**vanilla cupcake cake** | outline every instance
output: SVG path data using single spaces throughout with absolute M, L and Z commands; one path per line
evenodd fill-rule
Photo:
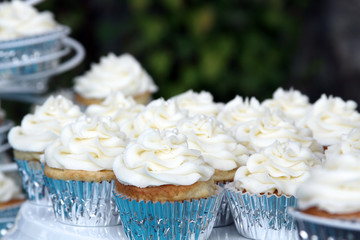
M 198 93 L 193 91 L 194 90 L 189 90 L 173 97 L 170 99 L 174 100 L 180 109 L 188 111 L 189 117 L 192 117 L 198 114 L 201 114 L 212 117 L 216 117 L 223 106 L 223 104 L 221 103 L 215 103 L 213 99 L 213 97 L 210 93 L 206 91 L 202 91 Z
M 145 130 L 150 128 L 163 130 L 164 129 L 171 130 L 176 128 L 177 123 L 181 120 L 186 119 L 188 115 L 188 112 L 179 108 L 174 100 L 165 100 L 161 98 L 152 101 L 140 112 L 132 119 L 123 123 L 121 126 L 121 130 L 127 134 L 131 138 L 136 138 Z
M 339 143 L 343 134 L 348 134 L 352 129 L 360 127 L 360 114 L 356 109 L 357 105 L 353 100 L 345 101 L 338 97 L 334 97 L 330 96 L 322 95 L 320 99 L 319 99 L 314 103 L 312 111 L 307 121 L 307 126 L 312 130 L 314 138 L 322 145 L 326 148 L 327 147 L 334 144 Z
M 277 111 L 281 110 L 287 117 L 294 121 L 295 125 L 305 127 L 305 122 L 307 115 L 311 112 L 312 106 L 307 96 L 302 94 L 300 91 L 292 89 L 288 90 L 284 90 L 283 88 L 278 88 L 274 93 L 272 99 L 267 99 L 261 104 L 268 108 L 272 111 Z
M 83 75 L 76 78 L 74 88 L 77 102 L 86 106 L 93 104 L 99 104 L 113 91 L 121 91 L 126 96 L 132 96 L 137 103 L 146 104 L 151 100 L 151 94 L 157 91 L 157 87 L 154 83 L 152 79 L 133 56 L 129 54 L 125 54 L 118 56 L 111 53 L 109 55 L 101 58 L 100 63 L 92 65 L 90 70 Z
M 297 234 L 294 222 L 292 218 L 287 212 L 290 207 L 295 207 L 297 201 L 295 192 L 297 187 L 309 177 L 311 168 L 321 164 L 321 160 L 309 148 L 304 146 L 298 142 L 288 141 L 283 143 L 276 142 L 269 146 L 250 156 L 246 165 L 239 168 L 235 175 L 233 183 L 229 183 L 225 185 L 236 227 L 239 233 L 247 238 L 262 239 L 296 239 Z
M 8 139 L 9 143 L 13 149 L 15 161 L 16 161 L 20 175 L 22 176 L 23 186 L 26 191 L 28 198 L 32 201 L 39 203 L 48 204 L 47 197 L 47 192 L 43 180 L 43 172 L 40 161 L 40 157 L 44 152 L 45 148 L 55 140 L 64 126 L 74 121 L 82 115 L 79 107 L 75 105 L 69 100 L 60 95 L 55 97 L 51 96 L 45 101 L 43 105 L 36 106 L 35 110 L 33 114 L 27 114 L 22 120 L 20 126 L 16 126 L 11 129 L 8 135 Z
M 82 117 L 75 122 L 64 127 L 59 136 L 55 141 L 46 148 L 42 161 L 45 162 L 44 177 L 46 185 L 49 190 L 56 219 L 61 222 L 74 225 L 93 226 L 101 226 L 116 225 L 120 223 L 119 214 L 112 196 L 112 192 L 115 182 L 115 176 L 112 169 L 114 159 L 123 152 L 127 144 L 127 139 L 125 134 L 120 131 L 118 125 L 109 118 Z
M 9 40 L 18 38 L 28 36 L 44 33 L 51 31 L 57 28 L 58 26 L 53 17 L 52 13 L 48 12 L 38 12 L 33 6 L 28 3 L 24 1 L 12 0 L 14 1 L 7 1 L 0 3 L 0 40 Z
M 175 131 L 148 129 L 141 134 L 138 138 L 130 142 L 126 148 L 123 155 L 118 156 L 115 160 L 113 169 L 117 178 L 115 194 L 115 198 L 119 208 L 124 230 L 129 239 L 147 239 L 151 238 L 162 239 L 207 239 L 211 232 L 222 197 L 222 191 L 219 191 L 211 178 L 214 172 L 213 168 L 205 163 L 199 151 L 188 148 L 186 136 Z

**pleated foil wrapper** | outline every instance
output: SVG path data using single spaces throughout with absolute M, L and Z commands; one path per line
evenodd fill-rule
M 18 170 L 22 180 L 22 184 L 25 191 L 29 200 L 33 203 L 41 205 L 51 205 L 50 200 L 47 188 L 46 188 L 43 177 L 44 175 L 43 169 L 40 161 L 28 161 L 24 160 L 14 159 L 18 166 Z
M 9 206 L 0 210 L 0 238 L 4 236 L 7 232 L 13 225 L 18 212 L 19 212 L 21 205 L 22 204 L 14 204 L 13 206 Z
M 310 240 L 315 239 L 322 240 L 320 239 L 335 240 L 353 240 L 360 239 L 360 221 L 356 221 L 332 219 L 323 218 L 306 214 L 296 210 L 291 210 L 290 213 L 295 219 L 298 231 L 299 239 L 304 240 Z
M 62 38 L 69 34 L 70 30 L 67 26 L 61 26 L 49 32 L 32 36 L 28 36 L 11 40 L 0 41 L 0 84 L 10 85 L 13 81 L 15 87 L 22 82 L 17 80 L 24 76 L 50 70 L 58 66 L 59 59 L 45 60 L 48 57 L 58 52 L 62 47 Z
M 231 211 L 229 202 L 226 196 L 224 196 L 221 202 L 217 216 L 214 224 L 214 228 L 218 227 L 222 227 L 230 225 L 234 222 L 233 219 Z M 225 184 L 220 182 L 217 184 L 221 187 L 224 187 Z
M 293 196 L 289 197 L 285 196 L 269 195 L 255 195 L 247 193 L 243 193 L 235 188 L 234 183 L 225 184 L 226 194 L 230 203 L 232 213 L 237 230 L 241 236 L 253 239 L 275 240 L 282 239 L 290 239 L 294 240 L 298 239 L 297 230 L 293 217 L 287 213 L 290 207 L 295 207 L 297 203 L 297 199 Z
M 66 224 L 80 226 L 109 226 L 121 224 L 119 211 L 114 200 L 113 192 L 115 181 L 92 182 L 68 180 L 60 180 L 54 179 L 44 176 L 44 179 L 49 191 L 55 216 L 58 221 Z
M 183 201 L 176 201 L 172 202 L 168 201 L 163 202 L 139 201 L 129 199 L 127 196 L 114 192 L 116 202 L 119 209 L 124 231 L 130 240 L 144 240 L 153 239 L 159 240 L 172 239 L 180 240 L 184 239 L 195 240 L 201 240 L 206 239 L 210 236 L 224 193 L 223 188 L 219 187 L 216 195 L 206 198 Z

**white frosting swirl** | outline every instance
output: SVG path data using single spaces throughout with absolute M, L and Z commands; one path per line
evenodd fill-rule
M 223 171 L 229 171 L 239 167 L 241 165 L 245 165 L 248 157 L 246 148 L 235 140 L 223 127 L 217 120 L 211 117 L 207 117 L 204 115 L 197 115 L 193 117 L 179 122 L 177 126 L 180 132 L 185 134 L 188 139 L 188 143 L 190 148 L 199 150 L 203 156 L 205 161 L 214 168 Z
M 248 98 L 244 99 L 237 95 L 234 99 L 227 103 L 219 113 L 217 117 L 218 120 L 223 123 L 225 127 L 229 129 L 234 126 L 238 125 L 242 123 L 250 121 L 255 120 L 263 116 L 266 111 L 266 109 L 260 105 L 259 101 L 255 98 L 248 99 Z
M 312 138 L 310 129 L 304 128 L 296 127 L 293 122 L 285 116 L 282 112 L 278 111 L 279 112 L 268 112 L 261 118 L 256 121 L 255 120 L 247 123 L 242 124 L 233 128 L 234 135 L 237 140 L 245 145 L 249 147 L 249 149 L 255 152 L 262 148 L 269 146 L 275 142 L 275 141 L 279 141 L 281 143 L 286 142 L 290 140 L 292 141 L 301 143 L 305 147 L 311 148 L 313 151 L 317 152 L 322 153 L 322 147 Z
M 126 129 L 130 132 L 132 128 L 133 130 L 131 136 L 135 138 L 145 130 L 149 128 L 158 129 L 162 130 L 166 129 L 170 130 L 176 128 L 178 121 L 187 118 L 187 112 L 179 109 L 174 100 L 170 99 L 166 101 L 164 99 L 160 98 L 149 103 L 142 112 L 139 113 L 131 122 L 127 122 L 128 126 L 121 126 Z
M 1 172 L 0 173 L 0 202 L 2 203 L 7 202 L 11 200 L 18 199 L 22 199 L 25 197 L 24 196 L 21 192 L 21 188 L 16 184 L 14 180 L 9 177 L 8 177 Z
M 189 90 L 186 92 L 178 95 L 172 98 L 176 102 L 180 109 L 187 110 L 190 117 L 194 117 L 193 116 L 198 114 L 202 114 L 213 117 L 216 117 L 221 108 L 223 104 L 214 102 L 211 93 L 204 91 L 199 92 L 201 93 L 197 93 L 191 90 Z
M 333 214 L 342 214 L 358 212 L 360 211 L 360 169 L 359 152 L 356 154 L 353 153 L 349 154 L 345 154 L 336 156 L 336 162 L 334 159 L 330 161 L 330 164 L 326 163 L 325 168 L 312 169 L 311 176 L 307 181 L 298 188 L 297 193 L 299 201 L 298 202 L 299 209 L 306 209 L 311 207 L 315 207 Z
M 343 134 L 348 134 L 352 129 L 360 127 L 360 114 L 356 110 L 357 104 L 353 101 L 345 101 L 338 97 L 331 97 L 333 96 L 326 97 L 326 95 L 322 95 L 320 99 L 315 102 L 313 106 L 313 110 L 307 122 L 308 127 L 313 131 L 314 138 L 321 144 L 324 146 L 328 146 L 336 143 L 340 141 Z
M 186 136 L 182 134 L 178 134 L 174 131 L 169 131 L 165 130 L 161 131 L 152 129 L 149 129 L 141 134 L 137 139 L 129 143 L 125 150 L 123 155 L 119 156 L 115 159 L 113 169 L 115 174 L 120 182 L 126 185 L 133 185 L 142 188 L 150 186 L 170 185 L 190 185 L 200 181 L 208 181 L 214 173 L 214 169 L 205 163 L 199 151 L 188 148 Z
M 20 126 L 13 127 L 8 134 L 8 139 L 11 146 L 16 150 L 28 152 L 43 152 L 47 145 L 49 145 L 59 134 L 62 128 L 67 124 L 75 120 L 82 115 L 80 108 L 69 100 L 60 95 L 55 97 L 51 96 L 46 100 L 44 104 L 40 106 L 36 106 L 34 113 L 26 115 L 22 120 Z
M 155 92 L 157 88 L 152 79 L 133 56 L 129 54 L 124 54 L 118 57 L 111 53 L 107 57 L 102 57 L 99 64 L 93 64 L 88 72 L 84 75 L 76 78 L 74 88 L 76 92 L 82 96 L 87 98 L 104 99 L 113 91 L 121 91 L 126 96 L 135 96 L 140 95 L 146 92 Z
M 61 132 L 60 136 L 51 144 L 45 149 L 44 159 L 41 161 L 45 161 L 48 166 L 53 168 L 90 171 L 112 170 L 113 162 L 116 156 L 121 155 L 126 146 L 127 142 L 126 135 L 120 131 L 118 125 L 109 118 L 81 117 L 75 122 L 66 126 Z
M 311 105 L 307 96 L 302 94 L 297 90 L 291 89 L 287 91 L 279 87 L 274 93 L 272 99 L 268 99 L 263 102 L 262 105 L 272 110 L 272 111 L 276 111 L 280 110 L 285 113 L 285 115 L 295 121 L 296 124 L 302 124 L 307 116 L 311 110 Z
M 247 165 L 239 168 L 236 173 L 234 179 L 235 184 L 238 189 L 244 189 L 251 194 L 270 193 L 277 191 L 278 194 L 284 194 L 290 196 L 295 194 L 296 188 L 298 185 L 306 180 L 310 174 L 309 172 L 311 168 L 321 163 L 320 159 L 307 147 L 303 147 L 300 143 L 288 141 L 282 144 L 276 142 L 272 145 L 261 150 L 261 152 L 251 155 L 247 161 Z
M 128 120 L 132 120 L 135 116 L 145 108 L 145 105 L 137 104 L 132 97 L 125 97 L 122 92 L 112 92 L 100 105 L 96 104 L 88 106 L 85 113 L 90 116 L 107 116 L 112 118 L 120 127 L 122 123 Z
M 43 12 L 39 13 L 33 6 L 23 1 L 12 0 L 14 1 L 0 3 L 0 40 L 8 40 L 26 36 L 34 35 L 47 32 L 55 29 L 58 25 L 55 21 L 51 12 Z

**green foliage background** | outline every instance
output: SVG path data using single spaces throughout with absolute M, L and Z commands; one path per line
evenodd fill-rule
M 100 57 L 110 52 L 118 54 L 128 52 L 134 55 L 154 79 L 159 88 L 156 97 L 169 97 L 189 89 L 210 91 L 217 101 L 228 101 L 236 95 L 255 96 L 261 99 L 269 97 L 277 87 L 286 85 L 302 31 L 304 16 L 307 6 L 307 1 L 295 0 L 220 0 L 216 1 L 196 0 L 191 1 L 179 0 L 165 0 L 149 1 L 145 0 L 117 1 L 113 0 L 91 1 L 52 0 L 41 3 L 37 8 L 52 11 L 59 22 L 72 27 L 72 35 L 84 45 L 87 51 L 87 57 L 80 67 L 59 77 L 63 81 L 55 81 L 56 86 L 61 85 L 71 86 L 73 78 L 87 70 L 92 62 L 98 62 Z

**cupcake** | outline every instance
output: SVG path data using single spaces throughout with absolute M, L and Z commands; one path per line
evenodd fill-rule
M 25 196 L 21 192 L 20 188 L 13 179 L 5 175 L 4 173 L 0 172 L 0 236 L 9 229 L 12 225 L 19 210 L 21 205 L 25 201 Z
M 114 158 L 122 153 L 127 143 L 126 135 L 120 131 L 118 125 L 109 118 L 81 117 L 75 122 L 64 127 L 58 138 L 46 148 L 42 160 L 45 164 L 44 173 L 44 177 L 45 183 L 49 191 L 56 219 L 60 222 L 68 224 L 84 226 L 103 226 L 116 225 L 120 223 L 119 214 L 114 201 L 112 193 L 115 182 L 115 176 L 112 169 Z
M 298 225 L 300 238 L 308 237 L 322 239 L 358 239 L 360 236 L 360 182 L 359 178 L 360 174 L 360 160 L 359 158 L 360 152 L 359 148 L 353 148 L 354 145 L 359 143 L 357 139 L 356 144 L 350 140 L 329 147 L 326 153 L 326 161 L 324 167 L 312 169 L 310 178 L 301 185 L 297 190 L 299 212 L 293 213 Z M 349 134 L 359 136 L 360 128 Z
M 268 108 L 272 111 L 277 111 L 281 110 L 287 117 L 294 121 L 295 125 L 302 127 L 306 126 L 305 125 L 305 121 L 306 117 L 311 111 L 312 106 L 307 96 L 302 94 L 300 91 L 292 89 L 288 90 L 284 90 L 283 88 L 278 88 L 274 93 L 272 99 L 267 99 L 261 104 Z
M 125 233 L 129 239 L 207 239 L 211 232 L 223 194 L 222 190 L 213 183 L 212 176 L 215 170 L 205 163 L 199 151 L 188 148 L 186 136 L 175 131 L 148 129 L 141 134 L 138 138 L 130 142 L 123 153 L 115 159 L 113 168 L 117 179 L 115 193 L 115 199 L 118 206 Z
M 307 126 L 312 130 L 314 138 L 326 149 L 329 146 L 338 143 L 341 139 L 342 134 L 348 134 L 352 129 L 360 127 L 360 114 L 356 109 L 357 105 L 353 100 L 345 101 L 338 97 L 322 95 L 320 99 L 315 102 L 311 113 L 307 120 Z
M 197 116 L 180 121 L 177 126 L 178 130 L 187 136 L 189 148 L 199 150 L 204 158 L 204 161 L 214 168 L 215 172 L 213 178 L 216 184 L 222 186 L 227 182 L 232 182 L 236 171 L 240 166 L 245 165 L 248 157 L 248 150 L 242 145 L 237 142 L 223 126 L 216 119 L 202 115 L 195 115 Z M 226 199 L 224 198 L 219 211 L 217 219 L 214 226 L 216 227 L 230 225 L 233 221 L 233 217 L 232 219 L 230 208 Z
M 255 120 L 239 124 L 231 129 L 236 139 L 242 144 L 248 148 L 251 153 L 255 153 L 262 149 L 271 145 L 276 141 L 283 143 L 289 140 L 301 143 L 304 147 L 308 147 L 315 153 L 322 157 L 323 149 L 321 145 L 315 141 L 309 128 L 297 127 L 293 121 L 285 116 L 285 114 L 281 111 L 266 111 L 263 116 Z
M 121 130 L 127 134 L 131 138 L 136 138 L 145 130 L 150 128 L 163 130 L 164 129 L 170 130 L 175 129 L 178 122 L 188 117 L 188 112 L 180 109 L 179 108 L 174 100 L 165 100 L 161 98 L 152 101 L 140 112 L 132 119 L 130 119 L 121 125 Z
M 195 92 L 192 90 L 188 90 L 187 92 L 177 95 L 171 98 L 172 99 L 174 100 L 180 109 L 188 111 L 189 117 L 192 117 L 198 114 L 201 114 L 212 117 L 216 117 L 223 105 L 223 104 L 219 103 L 215 103 L 211 94 L 211 93 L 205 91 L 201 91 L 200 93 Z
M 54 57 L 54 54 L 59 52 L 63 45 L 62 39 L 70 32 L 69 28 L 58 24 L 54 19 L 52 13 L 46 11 L 41 13 L 29 3 L 25 1 L 6 1 L 0 3 L 0 52 L 1 50 L 0 62 L 4 65 L 0 72 L 0 78 L 2 81 L 3 85 L 8 85 L 17 89 L 19 88 L 19 82 L 23 86 L 39 91 L 39 83 L 43 83 L 44 79 L 34 79 L 33 74 L 53 69 L 58 65 L 59 59 Z M 25 82 L 24 77 L 28 77 Z M 20 77 L 24 78 L 19 80 Z
M 8 140 L 13 150 L 15 161 L 17 163 L 19 172 L 22 177 L 23 186 L 30 200 L 39 203 L 48 204 L 47 193 L 43 180 L 43 172 L 40 161 L 40 156 L 43 154 L 46 147 L 55 140 L 64 126 L 69 123 L 76 120 L 82 114 L 78 106 L 74 105 L 71 101 L 61 96 L 51 96 L 40 106 L 36 106 L 35 110 L 33 114 L 27 114 L 22 120 L 20 126 L 16 126 L 11 129 L 8 135 Z
M 110 117 L 120 126 L 130 124 L 136 116 L 139 113 L 144 110 L 145 106 L 141 104 L 137 104 L 131 96 L 127 97 L 121 92 L 119 91 L 117 92 L 111 92 L 109 96 L 100 104 L 93 104 L 87 107 L 85 113 L 89 116 L 97 116 Z
M 133 56 L 129 54 L 124 54 L 120 56 L 117 56 L 111 53 L 109 55 L 100 59 L 100 63 L 92 65 L 90 70 L 83 75 L 76 78 L 74 87 L 76 100 L 80 104 L 87 106 L 93 104 L 99 104 L 113 91 L 121 91 L 124 95 L 133 97 L 137 103 L 146 104 L 150 101 L 152 93 L 156 92 L 157 88 L 152 79 Z
M 263 116 L 266 110 L 255 97 L 250 98 L 245 98 L 245 99 L 240 96 L 236 96 L 234 99 L 225 104 L 217 116 L 217 120 L 224 124 L 226 129 L 230 129 L 238 124 L 247 122 L 255 120 Z
M 225 185 L 236 227 L 239 233 L 244 237 L 256 239 L 296 239 L 296 229 L 293 219 L 288 213 L 288 208 L 296 206 L 297 199 L 295 193 L 296 187 L 307 179 L 311 168 L 320 164 L 321 160 L 307 147 L 302 146 L 299 142 L 288 141 L 281 144 L 276 142 L 249 157 L 246 165 L 239 168 L 235 175 L 233 183 L 229 183 Z

